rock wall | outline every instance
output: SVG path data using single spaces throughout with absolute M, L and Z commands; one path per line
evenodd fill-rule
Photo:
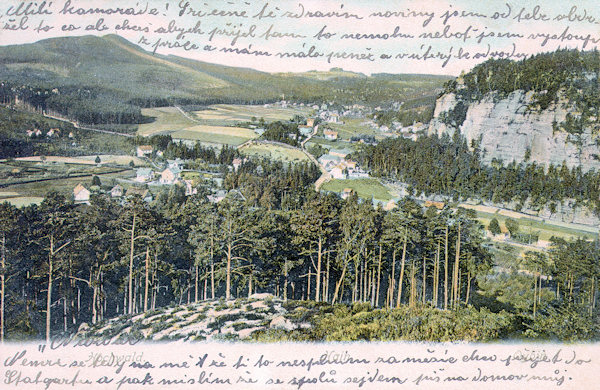
M 553 122 L 560 123 L 564 121 L 568 112 L 563 101 L 553 105 L 542 111 L 531 111 L 526 109 L 531 100 L 532 94 L 521 91 L 516 91 L 501 100 L 495 93 L 486 94 L 480 101 L 467 103 L 468 107 L 465 120 L 460 127 L 461 132 L 469 142 L 474 139 L 480 141 L 481 148 L 485 151 L 483 162 L 488 163 L 494 158 L 502 159 L 506 163 L 513 161 L 520 162 L 524 160 L 528 148 L 532 152 L 529 161 L 546 165 L 550 164 L 561 165 L 564 160 L 569 167 L 582 165 L 584 170 L 600 169 L 600 161 L 595 157 L 600 155 L 600 150 L 590 129 L 585 129 L 579 140 L 564 131 L 553 131 Z M 440 114 L 453 109 L 458 102 L 457 95 L 450 93 L 442 96 L 437 100 L 433 119 L 430 123 L 429 134 L 437 133 L 439 136 L 445 132 L 451 134 L 456 130 L 440 121 Z

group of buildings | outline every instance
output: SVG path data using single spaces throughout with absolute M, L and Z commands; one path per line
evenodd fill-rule
M 103 191 L 99 188 L 87 187 L 80 182 L 73 190 L 73 198 L 75 203 L 82 204 L 89 204 L 91 195 L 94 193 L 104 193 L 115 199 L 125 199 L 137 195 L 141 197 L 145 201 L 150 203 L 153 199 L 153 195 L 148 189 L 136 186 L 132 186 L 125 190 L 125 188 L 119 184 L 116 185 L 107 191 Z
M 182 178 L 183 166 L 183 160 L 178 159 L 176 160 L 168 160 L 164 168 L 156 173 L 152 168 L 144 167 L 136 169 L 136 175 L 131 184 L 126 190 L 119 184 L 115 185 L 112 189 L 103 192 L 108 194 L 113 198 L 126 198 L 133 195 L 139 195 L 148 202 L 152 201 L 152 193 L 142 185 L 180 185 L 184 187 L 186 196 L 195 195 L 197 191 L 192 180 Z M 76 203 L 89 203 L 90 197 L 94 192 L 103 193 L 99 188 L 88 188 L 84 185 L 80 183 L 73 189 L 73 198 Z
M 328 153 L 321 156 L 318 160 L 325 170 L 335 179 L 356 179 L 369 177 L 368 173 L 358 166 L 357 162 L 345 158 L 353 151 L 346 149 L 331 149 Z

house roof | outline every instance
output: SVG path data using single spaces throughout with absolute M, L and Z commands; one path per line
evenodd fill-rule
M 144 151 L 152 151 L 153 149 L 154 148 L 150 145 L 142 145 L 138 146 L 138 149 Z
M 331 149 L 329 152 L 329 154 L 335 154 L 333 153 L 340 155 L 347 155 L 352 153 L 352 150 L 350 149 L 345 148 L 343 149 Z
M 140 168 L 136 170 L 136 175 L 139 176 L 148 176 L 153 174 L 153 172 L 151 168 Z
M 82 192 L 83 191 L 85 191 L 90 192 L 80 183 L 74 188 L 73 193 L 74 191 L 74 195 L 76 195 Z
M 330 154 L 324 154 L 326 155 L 322 155 L 318 160 L 321 162 L 325 161 L 329 161 L 340 162 L 341 160 L 342 159 L 338 156 L 334 156 Z
M 177 168 L 167 167 L 162 173 L 169 171 L 176 175 L 177 174 L 181 173 L 182 171 L 181 169 Z
M 111 190 L 111 191 L 120 190 L 122 191 L 123 189 L 124 188 L 120 185 L 118 184 L 114 186 Z

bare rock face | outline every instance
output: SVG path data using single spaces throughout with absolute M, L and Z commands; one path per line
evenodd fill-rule
M 553 123 L 559 124 L 564 121 L 568 111 L 568 102 L 560 102 L 540 111 L 528 110 L 528 105 L 532 100 L 532 94 L 518 90 L 501 99 L 493 92 L 487 94 L 480 101 L 467 103 L 467 111 L 465 120 L 459 128 L 469 143 L 473 140 L 479 141 L 483 152 L 483 162 L 488 163 L 494 158 L 501 159 L 505 163 L 524 161 L 529 150 L 529 161 L 545 165 L 553 164 L 558 167 L 564 162 L 570 167 L 582 165 L 584 171 L 600 168 L 600 149 L 596 143 L 596 137 L 592 135 L 591 129 L 583 129 L 583 133 L 577 136 L 554 128 Z M 451 111 L 458 104 L 458 98 L 454 93 L 443 94 L 437 101 L 433 119 L 430 123 L 429 134 L 453 134 L 456 129 L 443 123 L 440 117 L 442 113 Z
M 293 330 L 297 328 L 291 321 L 283 316 L 278 316 L 274 318 L 270 321 L 269 327 L 272 328 L 279 329 L 283 329 L 287 331 L 289 331 Z

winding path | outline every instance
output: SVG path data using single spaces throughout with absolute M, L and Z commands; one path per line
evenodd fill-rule
M 93 128 L 79 125 L 79 123 L 68 119 L 51 115 L 44 113 L 43 116 L 47 118 L 65 122 L 72 124 L 75 128 L 85 130 L 97 132 L 114 135 L 127 137 L 131 138 L 135 136 L 131 134 L 117 132 L 106 130 Z

